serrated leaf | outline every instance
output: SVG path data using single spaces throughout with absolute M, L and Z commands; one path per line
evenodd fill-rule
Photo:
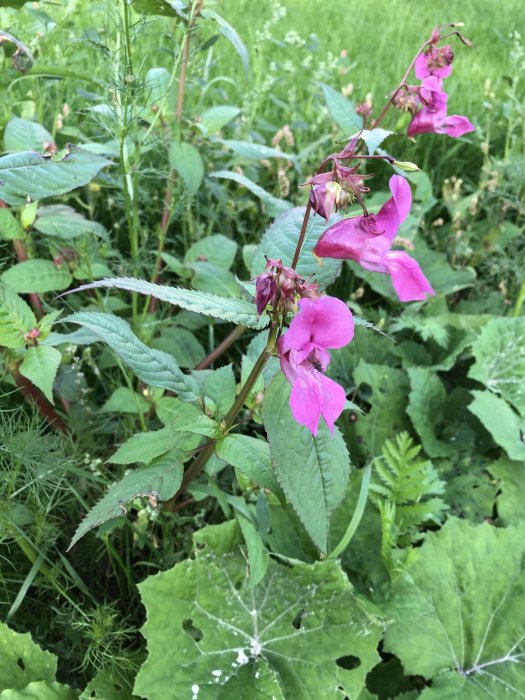
M 33 151 L 12 154 L 0 158 L 0 198 L 10 205 L 26 204 L 28 198 L 35 200 L 47 197 L 61 195 L 86 184 L 92 180 L 103 167 L 111 162 L 99 155 L 92 154 L 77 148 L 73 148 L 64 156 L 45 157 Z
M 519 417 L 505 401 L 488 391 L 472 391 L 475 400 L 467 406 L 470 412 L 476 415 L 484 426 L 491 434 L 495 442 L 503 448 L 511 459 L 518 460 L 525 460 L 525 444 L 524 440 L 525 430 L 525 419 Z
M 94 288 L 117 288 L 150 296 L 196 313 L 210 316 L 253 328 L 259 329 L 265 327 L 268 323 L 268 318 L 258 317 L 255 304 L 241 299 L 234 299 L 222 297 L 209 293 L 181 288 L 155 284 L 133 278 L 123 277 L 105 279 L 81 286 L 74 290 L 76 292 Z
M 71 322 L 82 326 L 90 331 L 101 341 L 106 342 L 117 355 L 134 371 L 137 377 L 149 385 L 168 389 L 176 392 L 182 400 L 188 401 L 198 400 L 198 385 L 192 378 L 183 374 L 173 357 L 167 353 L 148 347 L 134 335 L 128 323 L 122 319 L 112 315 L 95 312 L 80 312 L 66 317 L 62 322 Z
M 41 233 L 59 238 L 63 240 L 70 240 L 79 236 L 87 234 L 91 234 L 107 240 L 108 234 L 102 225 L 96 222 L 87 219 L 71 207 L 64 205 L 50 205 L 39 209 L 33 227 Z
M 8 689 L 0 693 L 0 700 L 78 700 L 78 692 L 69 686 L 53 681 L 37 681 L 28 684 L 25 688 L 17 690 Z
M 5 127 L 4 134 L 4 147 L 6 151 L 18 152 L 19 151 L 36 151 L 41 152 L 45 151 L 46 147 L 54 144 L 54 140 L 51 134 L 41 125 L 33 121 L 13 116 L 8 122 Z
M 444 386 L 436 373 L 431 370 L 423 368 L 409 368 L 407 371 L 410 379 L 411 387 L 407 412 L 411 419 L 413 424 L 421 439 L 423 447 L 429 457 L 446 457 L 456 450 L 457 446 L 439 438 L 436 433 L 444 419 L 443 412 L 447 396 Z
M 272 464 L 277 480 L 313 541 L 322 552 L 326 552 L 330 517 L 344 497 L 350 469 L 350 459 L 342 436 L 336 427 L 332 438 L 324 422 L 320 427 L 318 435 L 315 439 L 307 428 L 297 423 L 292 417 L 289 402 L 291 387 L 280 372 L 272 381 L 265 396 L 262 412 L 271 452 Z
M 333 88 L 323 83 L 318 83 L 323 91 L 327 107 L 331 117 L 344 132 L 348 134 L 352 134 L 362 128 L 362 118 L 357 115 L 354 104 L 341 93 Z
M 500 529 L 486 523 L 474 527 L 467 522 L 451 518 L 439 532 L 428 534 L 417 559 L 409 568 L 407 575 L 395 582 L 388 610 L 396 621 L 387 628 L 384 648 L 400 657 L 407 675 L 420 675 L 435 682 L 448 675 L 457 676 L 463 684 L 460 697 L 470 700 L 502 698 L 519 698 L 525 685 L 525 646 L 523 604 L 525 537 L 525 526 Z M 448 696 L 437 693 L 428 696 L 440 698 Z
M 149 655 L 137 677 L 134 692 L 151 700 L 198 695 L 198 700 L 211 700 L 242 697 L 236 691 L 249 688 L 249 698 L 291 698 L 299 700 L 321 697 L 329 700 L 344 697 L 338 687 L 343 686 L 350 698 L 356 698 L 363 686 L 366 674 L 377 658 L 376 645 L 379 639 L 379 629 L 363 612 L 344 574 L 336 562 L 320 562 L 286 567 L 270 560 L 267 575 L 256 587 L 249 587 L 246 575 L 246 562 L 238 546 L 239 540 L 230 522 L 200 532 L 198 540 L 205 548 L 195 550 L 195 558 L 182 562 L 169 571 L 150 577 L 138 586 L 148 614 L 143 633 L 147 640 Z M 356 656 L 360 661 L 352 670 L 341 672 L 335 661 L 344 655 Z M 177 665 L 165 666 L 165 648 L 178 660 Z
M 11 267 L 2 274 L 2 279 L 17 292 L 22 294 L 29 293 L 44 293 L 52 291 L 59 291 L 68 287 L 71 283 L 72 277 L 67 267 L 55 265 L 52 261 L 39 259 L 35 258 L 18 263 Z
M 219 431 L 216 422 L 203 413 L 200 407 L 195 404 L 184 403 L 180 400 L 174 397 L 165 396 L 159 399 L 156 403 L 156 411 L 159 418 L 163 424 L 177 431 L 185 431 L 211 437 L 215 437 Z
M 245 435 L 237 434 L 231 434 L 218 441 L 216 450 L 219 457 L 233 466 L 250 479 L 264 488 L 268 489 L 280 497 L 281 491 L 272 469 L 269 444 L 265 441 Z
M 159 459 L 159 464 L 140 469 L 136 469 L 128 473 L 119 481 L 112 485 L 108 492 L 86 515 L 75 532 L 68 549 L 72 548 L 87 532 L 107 521 L 127 513 L 126 504 L 138 497 L 148 497 L 155 502 L 169 499 L 176 493 L 181 484 L 183 472 L 183 464 L 177 457 L 168 454 Z
M 0 278 L 0 346 L 11 348 L 23 348 L 25 345 L 25 335 L 32 329 L 36 327 L 37 323 L 35 315 L 27 303 L 17 295 L 15 291 L 6 284 Z
M 204 175 L 204 164 L 200 153 L 196 147 L 189 143 L 185 142 L 173 141 L 170 147 L 169 154 L 169 161 L 171 166 L 181 177 L 186 187 L 188 193 L 191 197 L 198 191 L 202 182 Z
M 200 383 L 200 394 L 205 400 L 207 407 L 207 412 L 214 416 L 215 419 L 219 421 L 224 418 L 235 401 L 236 391 L 236 382 L 234 372 L 231 364 L 215 370 L 203 370 L 193 371 L 192 376 Z M 208 406 L 209 399 L 214 406 Z
M 275 197 L 259 185 L 254 182 L 244 175 L 231 171 L 222 170 L 210 173 L 210 177 L 225 179 L 231 180 L 244 187 L 261 200 L 264 204 L 269 215 L 274 216 L 279 214 L 291 208 L 292 204 L 285 200 Z
M 9 240 L 20 240 L 25 239 L 26 235 L 24 230 L 18 221 L 10 210 L 6 208 L 0 207 L 0 237 Z
M 200 116 L 197 125 L 206 135 L 210 136 L 214 135 L 241 113 L 241 110 L 237 107 L 229 105 L 218 105 L 205 110 Z
M 304 218 L 305 208 L 299 207 L 290 210 L 277 217 L 264 234 L 260 244 L 257 249 L 251 263 L 251 276 L 255 277 L 264 271 L 266 263 L 265 256 L 276 259 L 280 258 L 285 266 L 291 265 Z M 341 267 L 341 261 L 327 258 L 322 260 L 322 265 L 314 258 L 312 251 L 327 225 L 325 221 L 319 216 L 311 216 L 308 223 L 304 242 L 296 270 L 305 278 L 312 276 L 323 287 L 328 286 L 339 274 Z M 330 224 L 337 220 L 333 217 Z
M 186 448 L 187 436 L 178 431 L 175 426 L 170 426 L 158 430 L 138 433 L 127 439 L 107 461 L 111 463 L 124 465 L 141 462 L 139 463 L 149 464 L 155 459 L 176 448 L 182 451 Z M 191 449 L 198 444 L 199 440 L 195 439 L 195 445 L 191 445 L 188 449 Z
M 43 650 L 33 642 L 29 633 L 21 634 L 14 631 L 4 623 L 0 621 L 0 691 L 7 689 L 23 689 L 29 682 L 37 680 L 54 681 L 57 663 L 56 657 L 52 654 Z
M 483 329 L 471 348 L 476 361 L 474 365 L 470 368 L 468 376 L 477 380 L 484 384 L 487 389 L 500 395 L 514 406 L 525 417 L 525 316 L 516 318 L 495 318 L 489 321 Z
M 19 366 L 20 373 L 40 389 L 49 401 L 54 404 L 53 394 L 52 393 L 53 385 L 62 357 L 61 353 L 55 348 L 49 346 L 39 345 L 28 348 L 25 354 L 22 362 Z
M 394 132 L 380 128 L 375 128 L 370 130 L 365 129 L 360 132 L 359 137 L 366 143 L 369 155 L 374 154 L 383 141 L 390 136 Z M 357 137 L 357 134 L 353 135 Z

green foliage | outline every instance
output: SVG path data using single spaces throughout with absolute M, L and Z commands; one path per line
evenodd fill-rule
M 511 407 L 502 399 L 496 396 L 489 391 L 473 391 L 474 400 L 468 406 L 469 410 L 476 416 L 490 433 L 497 444 L 504 448 L 509 457 L 516 460 L 525 459 L 525 446 L 522 437 L 525 426 L 524 419 L 515 414 Z
M 25 301 L 18 296 L 15 291 L 0 279 L 0 345 L 9 348 L 23 348 L 25 344 L 25 336 L 31 329 L 36 327 L 37 323 L 34 313 Z
M 197 192 L 202 182 L 204 175 L 204 165 L 200 154 L 197 148 L 190 143 L 173 141 L 170 148 L 169 157 L 171 167 L 182 177 L 189 195 L 192 196 Z
M 20 373 L 40 389 L 50 402 L 54 403 L 52 392 L 53 386 L 57 371 L 62 359 L 61 353 L 53 347 L 38 345 L 39 346 L 29 347 L 19 368 Z
M 356 114 L 354 104 L 346 98 L 338 91 L 326 84 L 320 83 L 320 87 L 322 88 L 329 113 L 332 118 L 343 132 L 348 136 L 352 136 L 362 128 L 362 119 Z
M 40 259 L 31 259 L 14 265 L 2 274 L 3 281 L 9 285 L 17 292 L 23 294 L 32 292 L 43 293 L 62 290 L 68 287 L 71 283 L 72 277 L 67 269 L 56 265 L 51 261 Z
M 32 641 L 29 633 L 20 634 L 11 629 L 4 623 L 0 621 L 0 691 L 7 689 L 22 689 L 30 682 L 35 680 L 54 681 L 56 668 L 56 658 L 48 652 L 44 651 Z
M 436 433 L 443 421 L 444 406 L 446 398 L 446 391 L 439 377 L 430 370 L 419 368 L 410 368 L 407 370 L 411 384 L 411 389 L 407 411 L 421 439 L 425 452 L 431 457 L 445 457 L 451 454 L 457 448 L 449 441 L 443 440 L 437 437 Z
M 350 470 L 350 459 L 341 435 L 336 427 L 333 438 L 324 424 L 320 427 L 317 437 L 313 437 L 309 430 L 295 422 L 291 415 L 289 404 L 290 386 L 283 375 L 277 375 L 267 391 L 263 408 L 263 418 L 268 437 L 273 468 L 278 482 L 287 498 L 297 513 L 312 540 L 322 552 L 326 552 L 330 517 L 343 498 Z
M 385 648 L 400 657 L 406 673 L 432 679 L 432 692 L 426 694 L 430 697 L 447 697 L 437 689 L 452 686 L 457 696 L 468 698 L 519 697 L 524 684 L 522 591 L 525 579 L 524 558 L 525 541 L 523 527 L 498 529 L 486 523 L 475 527 L 464 521 L 450 519 L 439 532 L 428 535 L 416 561 L 411 564 L 406 576 L 398 579 L 394 585 L 389 611 L 396 621 L 386 631 Z
M 436 497 L 443 494 L 445 485 L 430 462 L 418 459 L 421 447 L 415 446 L 408 433 L 402 433 L 396 437 L 396 443 L 388 440 L 384 444 L 381 457 L 374 460 L 375 476 L 371 489 L 374 495 L 374 500 L 380 511 L 382 524 L 382 537 L 381 552 L 387 568 L 394 578 L 398 576 L 403 567 L 403 558 L 410 558 L 413 553 L 398 551 L 422 540 L 422 526 L 430 523 L 437 525 L 442 523 L 447 506 L 442 498 Z
M 5 128 L 4 133 L 4 146 L 6 151 L 32 151 L 45 152 L 48 147 L 54 145 L 54 140 L 50 133 L 41 125 L 32 121 L 14 116 L 10 119 Z
M 318 562 L 312 565 L 298 564 L 290 568 L 270 560 L 267 575 L 257 586 L 251 587 L 246 577 L 246 566 L 235 525 L 230 522 L 216 528 L 207 528 L 198 535 L 195 557 L 179 564 L 169 571 L 151 577 L 139 586 L 148 616 L 143 632 L 148 641 L 149 657 L 138 674 L 135 692 L 151 700 L 175 693 L 179 695 L 197 695 L 203 698 L 236 697 L 240 689 L 249 687 L 254 697 L 293 697 L 299 700 L 318 693 L 327 698 L 344 697 L 339 685 L 352 697 L 357 697 L 364 684 L 366 673 L 377 660 L 375 648 L 381 628 L 365 614 L 338 564 L 334 562 Z M 348 655 L 358 658 L 360 663 L 350 671 L 338 668 L 335 660 Z M 162 660 L 167 644 L 180 662 L 169 671 Z M 306 650 L 313 644 L 317 652 L 313 658 Z M 171 612 L 167 617 L 165 611 L 168 604 Z

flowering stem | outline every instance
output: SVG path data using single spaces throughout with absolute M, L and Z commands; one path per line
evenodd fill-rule
M 309 199 L 306 209 L 301 230 L 291 266 L 292 269 L 295 269 L 297 265 L 302 247 L 305 238 L 307 226 L 312 207 L 310 200 Z
M 342 538 L 339 543 L 327 556 L 328 559 L 335 559 L 339 557 L 348 546 L 356 531 L 360 523 L 366 506 L 368 495 L 371 473 L 372 462 L 364 468 L 363 473 L 358 501 L 351 520 Z

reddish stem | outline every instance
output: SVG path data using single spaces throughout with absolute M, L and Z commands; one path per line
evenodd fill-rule
M 200 370 L 205 369 L 223 354 L 230 346 L 236 342 L 246 330 L 246 326 L 236 326 L 232 332 L 227 336 L 223 340 L 211 353 L 195 366 L 195 370 Z
M 69 433 L 68 428 L 52 405 L 30 381 L 21 374 L 17 366 L 10 366 L 9 370 L 15 381 L 17 386 L 22 394 L 29 402 L 34 404 L 40 414 L 49 424 L 52 429 L 58 432 Z
M 13 248 L 16 256 L 19 262 L 23 262 L 28 260 L 27 251 L 23 240 L 17 239 L 13 241 Z M 28 296 L 36 316 L 40 319 L 44 314 L 40 296 L 36 293 L 29 293 Z

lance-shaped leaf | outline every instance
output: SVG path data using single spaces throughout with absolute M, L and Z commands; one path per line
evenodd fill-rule
M 206 547 L 195 550 L 195 558 L 177 564 L 173 569 L 148 578 L 138 586 L 148 614 L 143 633 L 147 640 L 149 655 L 138 675 L 134 692 L 150 700 L 159 700 L 171 697 L 210 700 L 244 697 L 249 687 L 249 698 L 292 698 L 296 700 L 357 698 L 364 685 L 365 676 L 377 658 L 376 648 L 380 629 L 362 610 L 338 562 L 329 561 L 285 567 L 271 560 L 266 574 L 256 587 L 250 587 L 246 574 L 246 560 L 240 548 L 240 537 L 235 524 L 231 522 L 207 528 L 196 536 L 197 542 Z M 354 662 L 351 670 L 340 669 L 335 661 L 350 656 Z M 166 663 L 166 653 L 177 663 Z
M 253 328 L 262 328 L 268 324 L 268 317 L 258 317 L 255 304 L 244 300 L 221 297 L 214 294 L 181 288 L 155 284 L 134 278 L 123 277 L 121 278 L 109 278 L 81 286 L 72 291 L 81 291 L 94 288 L 117 288 L 150 296 L 187 310 Z
M 473 345 L 472 350 L 476 361 L 469 371 L 469 376 L 483 383 L 487 389 L 500 395 L 515 406 L 522 416 L 525 416 L 525 317 L 509 318 L 494 318 L 488 322 Z
M 281 214 L 270 226 L 265 233 L 251 262 L 251 276 L 255 277 L 264 271 L 266 263 L 265 256 L 276 259 L 280 258 L 285 266 L 291 265 L 304 219 L 305 208 L 298 207 Z M 328 286 L 337 276 L 341 268 L 341 261 L 327 258 L 322 260 L 322 265 L 314 258 L 312 251 L 327 225 L 323 218 L 316 216 L 311 216 L 308 223 L 304 242 L 297 266 L 297 271 L 306 278 L 312 276 L 324 287 Z M 330 223 L 338 220 L 333 216 Z
M 280 497 L 281 491 L 272 468 L 269 445 L 266 441 L 245 435 L 237 434 L 229 434 L 218 442 L 216 450 L 219 457 L 233 466 L 250 479 Z
M 40 389 L 51 403 L 54 403 L 52 392 L 54 380 L 61 362 L 62 356 L 59 350 L 50 346 L 42 345 L 29 347 L 19 368 L 20 373 Z
M 59 267 L 49 260 L 37 259 L 30 259 L 16 264 L 12 266 L 2 274 L 2 279 L 8 284 L 17 292 L 22 294 L 29 293 L 44 293 L 52 291 L 59 291 L 68 287 L 72 280 L 72 277 L 67 267 L 61 266 Z
M 94 221 L 87 219 L 71 207 L 64 205 L 52 205 L 39 208 L 33 227 L 41 233 L 60 238 L 64 240 L 69 240 L 85 234 L 91 234 L 106 239 L 108 238 L 108 233 L 102 225 Z
M 4 623 L 0 621 L 0 693 L 6 689 L 23 689 L 29 682 L 38 680 L 47 681 L 54 681 L 57 663 L 56 657 L 52 654 L 43 650 L 33 642 L 29 633 L 21 634 L 14 631 Z
M 26 203 L 28 199 L 35 200 L 47 197 L 61 195 L 86 184 L 92 180 L 102 168 L 109 164 L 108 160 L 99 155 L 92 154 L 77 148 L 70 148 L 65 155 L 61 154 L 50 157 L 44 156 L 32 151 L 11 154 L 0 158 L 0 198 L 10 205 L 18 205 Z
M 320 82 L 319 84 L 323 91 L 326 102 L 326 105 L 331 116 L 337 124 L 345 133 L 350 134 L 354 133 L 362 128 L 362 119 L 355 111 L 355 105 L 340 92 L 330 86 Z
M 274 216 L 283 212 L 291 208 L 292 204 L 285 200 L 275 197 L 270 193 L 247 177 L 236 172 L 222 170 L 211 173 L 210 177 L 232 180 L 250 191 L 263 202 L 269 215 Z
M 11 348 L 23 348 L 25 345 L 25 335 L 32 329 L 36 327 L 37 323 L 34 313 L 26 302 L 16 294 L 17 293 L 0 279 L 0 346 Z
M 309 430 L 295 421 L 292 417 L 289 402 L 291 387 L 280 372 L 270 383 L 263 405 L 263 418 L 269 441 L 273 468 L 278 482 L 306 529 L 312 540 L 321 551 L 326 552 L 330 516 L 344 497 L 350 469 L 350 460 L 343 438 L 336 427 L 332 438 L 324 422 L 320 427 L 318 437 L 313 437 Z
M 166 16 L 173 18 L 180 18 L 184 15 L 182 13 L 186 7 L 186 3 L 182 2 L 182 0 L 133 0 L 132 6 L 135 11 L 146 14 Z
M 149 385 L 163 388 L 175 391 L 183 401 L 195 401 L 198 397 L 199 387 L 197 382 L 182 372 L 173 357 L 165 352 L 151 348 L 146 345 L 135 336 L 127 322 L 113 315 L 95 312 L 78 312 L 67 317 L 64 321 L 80 325 L 92 332 L 101 341 L 107 343 L 116 354 L 133 370 L 137 377 Z
M 432 698 L 459 697 L 465 700 L 520 698 L 525 687 L 525 616 L 523 606 L 523 591 L 525 584 L 525 525 L 500 529 L 486 523 L 476 526 L 457 519 L 450 519 L 438 533 L 429 533 L 417 559 L 409 568 L 407 574 L 395 583 L 388 611 L 396 621 L 386 629 L 385 648 L 400 657 L 406 674 L 419 675 L 432 680 L 432 686 L 458 688 L 461 692 L 449 695 L 425 691 L 424 697 Z
M 119 481 L 112 485 L 108 492 L 86 515 L 75 532 L 68 549 L 72 548 L 86 533 L 105 522 L 127 513 L 126 505 L 137 497 L 147 497 L 152 504 L 169 499 L 176 493 L 180 486 L 182 480 L 183 466 L 178 449 L 172 453 L 168 453 L 160 457 L 156 462 L 147 467 L 133 470 L 128 473 Z

